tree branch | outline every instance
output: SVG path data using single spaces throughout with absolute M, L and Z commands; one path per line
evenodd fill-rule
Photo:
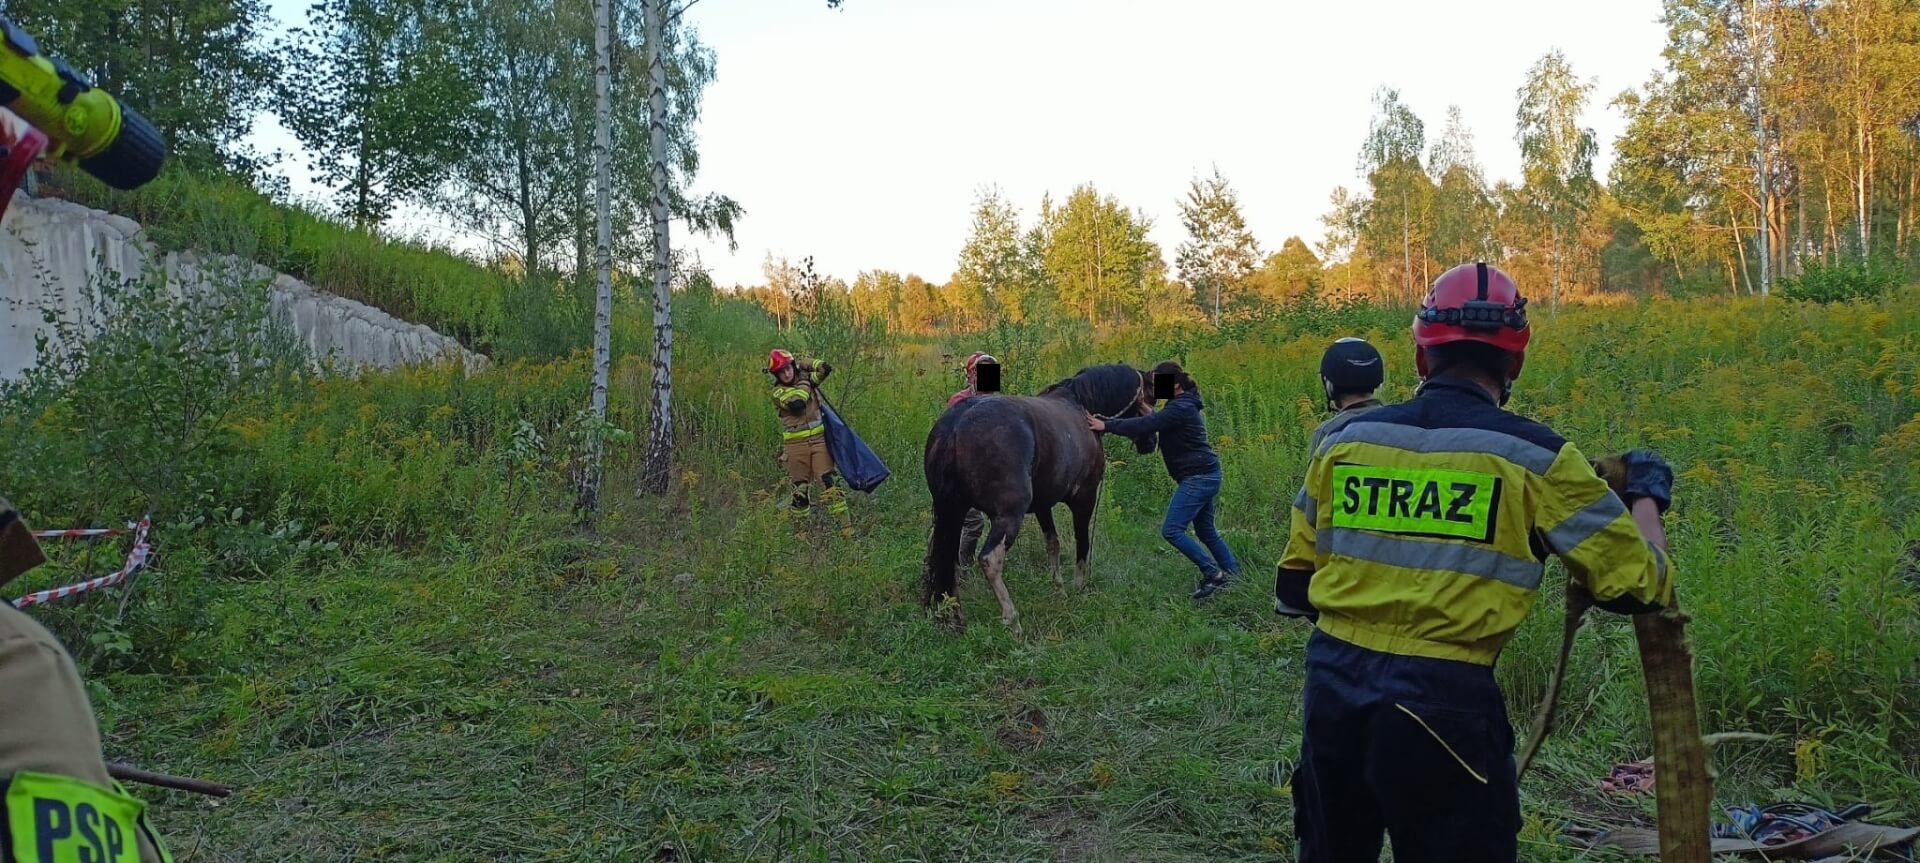
M 672 26 L 686 12 L 701 2 L 701 0 L 688 0 L 688 2 L 670 14 L 664 21 L 664 26 Z M 648 0 L 642 0 L 642 2 L 648 2 Z

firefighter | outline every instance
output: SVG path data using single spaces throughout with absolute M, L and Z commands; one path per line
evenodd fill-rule
M 959 560 L 963 565 L 975 563 L 977 558 L 978 542 L 989 526 L 985 514 L 976 509 L 969 509 L 963 522 L 961 537 L 961 550 Z M 949 409 L 963 401 L 978 394 L 978 365 L 998 365 L 998 359 L 982 351 L 975 351 L 963 362 L 963 370 L 966 386 L 952 395 L 946 404 Z
M 1309 458 L 1327 436 L 1341 429 L 1358 417 L 1383 404 L 1374 394 L 1384 381 L 1384 359 L 1370 343 L 1358 337 L 1342 337 L 1324 350 L 1320 365 L 1320 376 L 1328 408 L 1334 415 L 1317 426 L 1310 436 Z M 1281 594 L 1285 578 L 1282 574 L 1276 580 L 1276 614 L 1301 617 L 1305 612 L 1289 605 Z M 1299 521 L 1308 517 L 1305 509 L 1308 493 L 1303 484 L 1294 501 L 1291 513 L 1297 531 Z
M 84 685 L 68 652 L 45 628 L 7 602 L 0 602 L 0 793 L 11 847 L 0 849 L 0 860 L 15 861 L 14 853 L 26 848 L 31 860 L 86 860 L 170 863 L 170 857 L 147 817 L 145 805 L 108 776 L 96 722 Z M 0 585 L 40 564 L 44 559 L 30 531 L 10 504 L 0 498 Z
M 1344 337 L 1335 341 L 1323 354 L 1320 366 L 1320 374 L 1328 409 L 1335 415 L 1320 424 L 1313 433 L 1311 444 L 1314 448 L 1327 436 L 1372 409 L 1383 405 L 1374 394 L 1384 381 L 1384 361 L 1378 350 L 1365 340 L 1357 337 Z
M 1573 580 L 1608 610 L 1633 615 L 1672 603 L 1674 577 L 1660 520 L 1671 499 L 1672 469 L 1650 451 L 1628 453 L 1625 501 L 1613 494 L 1578 449 L 1547 427 L 1503 410 L 1523 365 L 1530 335 L 1523 298 L 1512 278 L 1480 262 L 1450 269 L 1433 283 L 1413 324 L 1417 365 L 1424 382 L 1414 399 L 1361 414 L 1321 441 L 1313 457 L 1276 588 L 1284 604 L 1317 621 L 1307 649 L 1301 759 L 1292 783 L 1300 861 L 1304 863 L 1375 863 L 1388 837 L 1397 863 L 1465 860 L 1514 863 L 1521 823 L 1511 728 L 1492 664 L 1536 599 L 1548 553 L 1560 556 Z
M 810 486 L 817 481 L 822 486 L 821 497 L 832 514 L 843 515 L 848 511 L 844 493 L 836 484 L 833 477 L 834 465 L 828 449 L 818 387 L 833 371 L 829 363 L 813 359 L 797 358 L 789 351 L 776 349 L 770 352 L 767 370 L 773 380 L 771 399 L 778 415 L 783 441 L 781 460 L 793 485 L 791 509 L 796 512 L 808 509 Z

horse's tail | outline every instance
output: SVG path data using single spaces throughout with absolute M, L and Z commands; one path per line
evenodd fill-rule
M 923 603 L 930 607 L 937 607 L 949 597 L 957 597 L 957 567 L 961 534 L 965 516 L 965 508 L 946 507 L 936 503 L 933 515 L 933 526 L 927 550 L 927 563 L 923 584 Z
M 960 497 L 960 479 L 953 448 L 952 415 L 950 411 L 930 432 L 925 453 L 924 472 L 933 505 L 933 526 L 928 543 L 923 579 L 923 603 L 935 608 L 949 596 L 957 597 L 957 560 L 966 507 L 951 504 Z

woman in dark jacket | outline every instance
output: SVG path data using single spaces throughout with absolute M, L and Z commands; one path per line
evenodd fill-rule
M 1196 382 L 1176 362 L 1162 362 L 1152 370 L 1156 376 L 1171 375 L 1174 381 L 1174 397 L 1161 409 L 1145 417 L 1130 419 L 1104 419 L 1089 415 L 1089 427 L 1098 432 L 1109 432 L 1137 439 L 1156 435 L 1167 470 L 1177 484 L 1162 525 L 1162 536 L 1200 569 L 1199 584 L 1192 596 L 1197 600 L 1209 597 L 1239 576 L 1239 565 L 1214 526 L 1215 500 L 1222 482 L 1221 464 L 1209 443 L 1201 413 L 1203 406 Z M 1190 523 L 1200 542 L 1187 534 Z

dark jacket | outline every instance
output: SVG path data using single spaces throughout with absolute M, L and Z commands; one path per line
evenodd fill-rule
M 1168 401 L 1163 408 L 1151 415 L 1139 418 L 1105 420 L 1106 431 L 1138 439 L 1156 435 L 1169 474 L 1176 481 L 1190 477 L 1220 472 L 1220 463 L 1209 443 L 1201 412 L 1204 406 L 1197 390 L 1188 390 Z

